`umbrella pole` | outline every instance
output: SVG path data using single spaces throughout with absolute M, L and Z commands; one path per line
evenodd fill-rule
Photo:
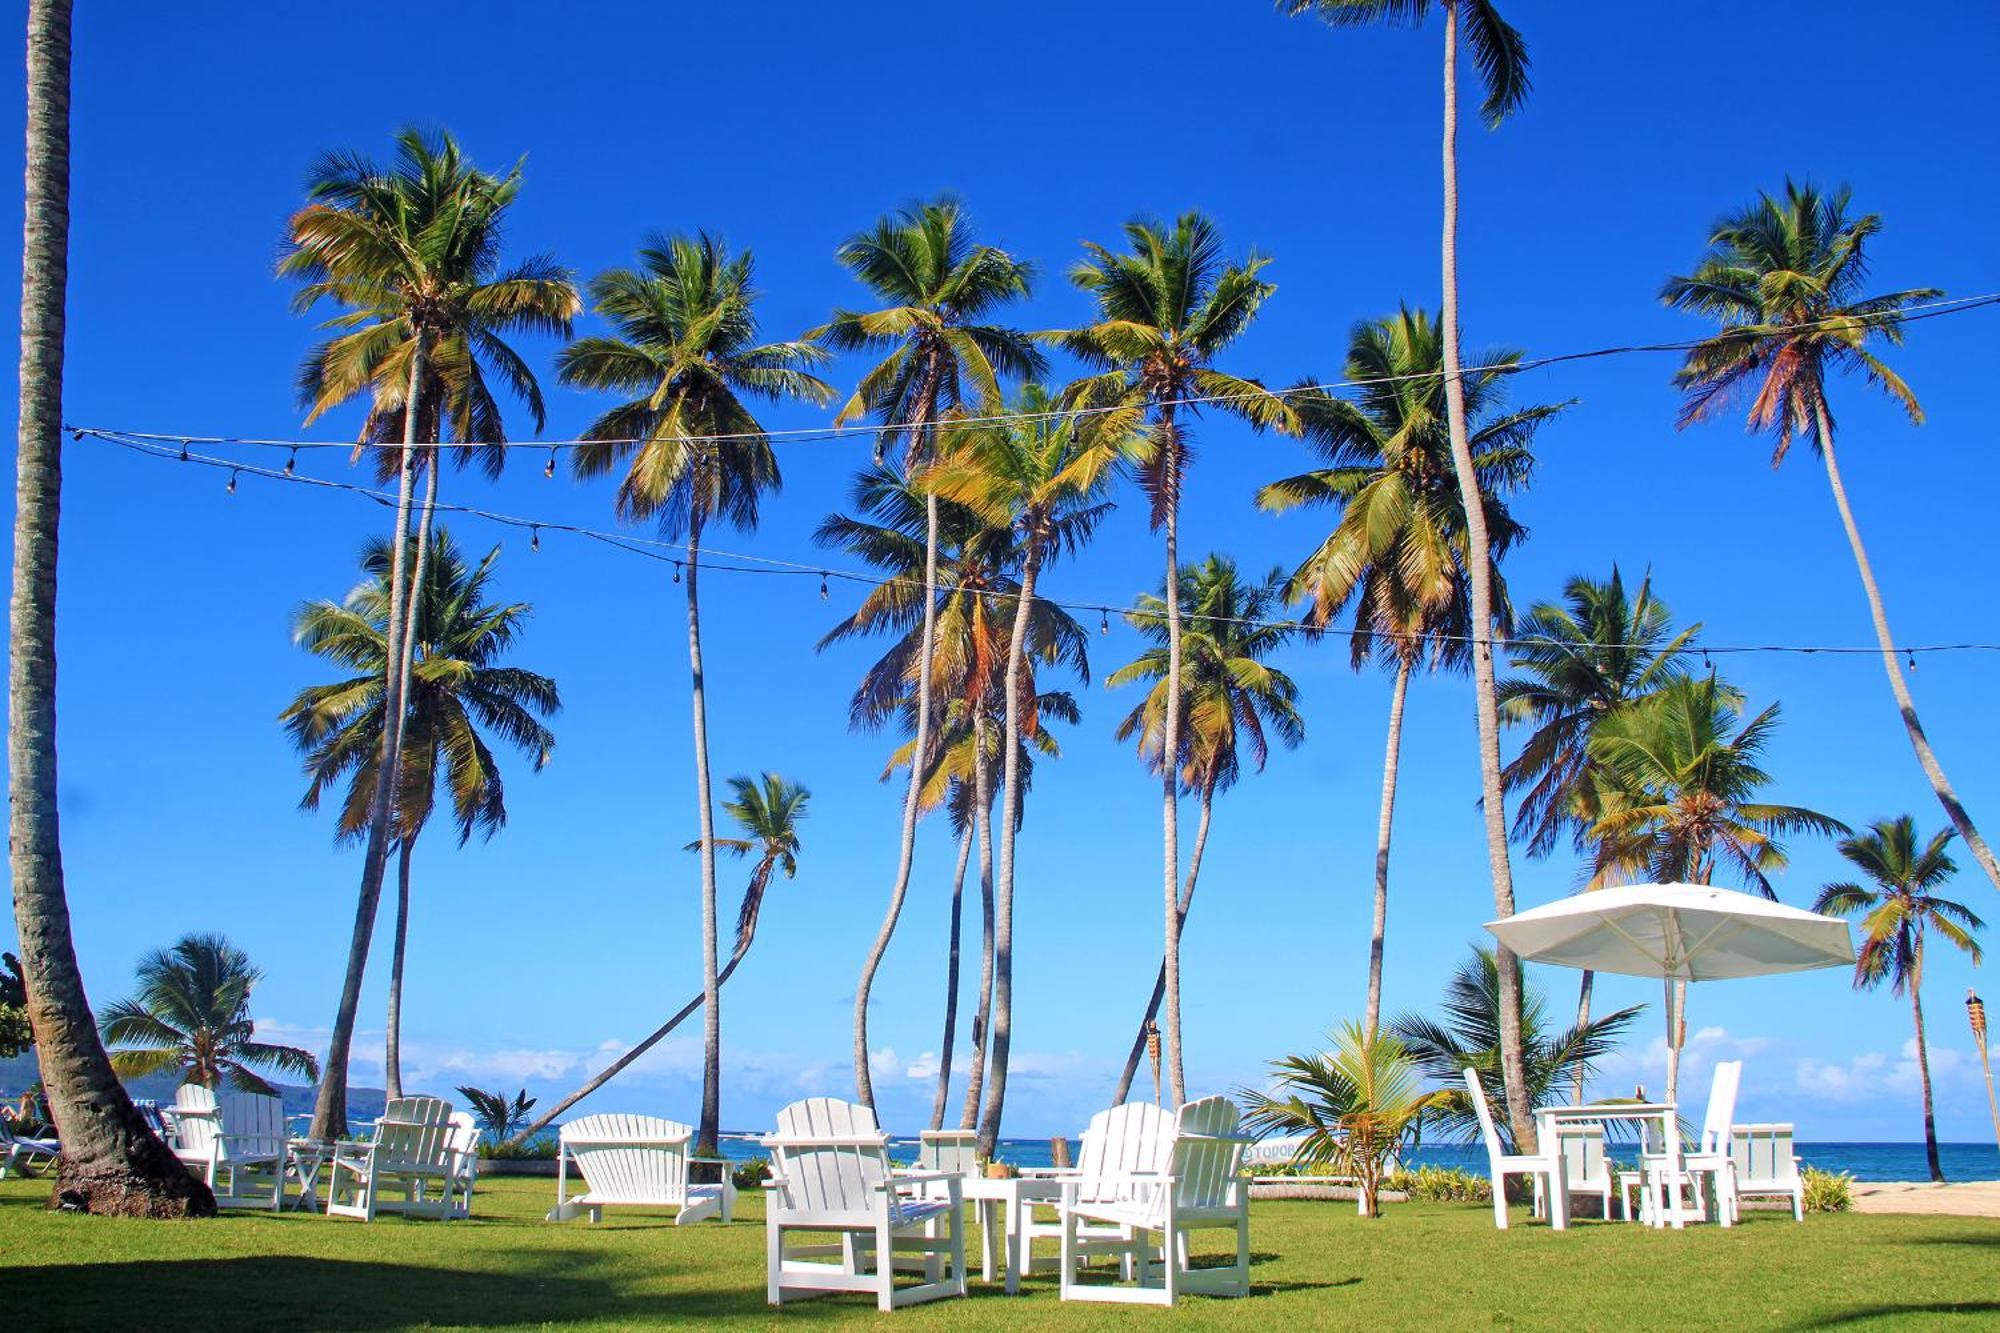
M 1677 1091 L 1679 1044 L 1678 1039 L 1678 1017 L 1675 1011 L 1675 988 L 1674 979 L 1670 972 L 1663 980 L 1663 996 L 1666 1025 L 1667 1053 L 1666 1100 L 1670 1103 L 1676 1103 Z

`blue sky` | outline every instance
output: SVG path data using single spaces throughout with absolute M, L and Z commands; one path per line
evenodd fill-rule
M 191 434 L 298 435 L 291 374 L 314 335 L 271 270 L 309 160 L 329 147 L 383 154 L 402 125 L 448 125 L 490 167 L 528 155 L 509 250 L 553 252 L 584 275 L 626 261 L 645 232 L 706 227 L 756 251 L 766 330 L 789 337 L 862 296 L 831 259 L 839 239 L 905 200 L 956 191 L 988 237 L 1043 266 L 1023 327 L 1075 323 L 1086 305 L 1060 276 L 1084 239 L 1111 241 L 1128 216 L 1200 208 L 1272 262 L 1278 293 L 1226 366 L 1276 382 L 1336 374 L 1349 323 L 1436 298 L 1437 30 L 1333 33 L 1259 3 L 1019 3 L 1003 15 L 887 0 L 867 8 L 607 5 L 553 19 L 544 5 L 350 5 L 312 25 L 286 6 L 82 7 L 77 20 L 68 416 L 88 424 Z M 1657 305 L 1660 280 L 1692 264 L 1711 218 L 1793 173 L 1845 182 L 1889 224 L 1872 253 L 1877 286 L 2000 289 L 1990 238 L 2000 179 L 1978 143 L 2000 28 L 1985 7 L 1818 5 L 1808 26 L 1787 7 L 1724 3 L 1563 7 L 1515 3 L 1537 84 L 1526 110 L 1497 134 L 1463 132 L 1463 314 L 1468 343 L 1549 353 L 1691 335 L 1698 327 Z M 88 441 L 68 448 L 60 631 L 64 844 L 80 954 L 95 998 L 122 994 L 137 955 L 191 930 L 225 930 L 268 970 L 255 1007 L 268 1029 L 323 1041 L 344 960 L 359 855 L 330 848 L 328 820 L 295 811 L 301 779 L 274 715 L 320 668 L 289 643 L 286 617 L 302 598 L 341 595 L 381 514 L 364 501 L 145 460 Z M 534 555 L 523 538 L 467 519 L 451 525 L 467 547 L 504 543 L 497 587 L 537 608 L 518 660 L 557 677 L 567 704 L 547 771 L 510 770 L 510 827 L 490 845 L 420 847 L 407 1012 L 413 1082 L 562 1089 L 699 985 L 682 603 L 659 566 L 555 535 Z M 1516 511 L 1533 532 L 1507 569 L 1522 602 L 1620 562 L 1717 643 L 1867 643 L 1869 623 L 1822 474 L 1803 452 L 1774 474 L 1765 445 L 1729 423 L 1676 434 L 1667 357 L 1630 355 L 1522 375 L 1520 401 L 1581 400 L 1539 439 L 1540 473 Z M 811 650 L 853 591 L 716 575 L 705 598 L 716 774 L 779 768 L 816 792 L 798 880 L 777 886 L 756 951 L 725 994 L 726 1124 L 753 1128 L 800 1091 L 849 1091 L 851 994 L 890 887 L 900 794 L 877 783 L 885 741 L 845 730 L 845 699 L 872 649 Z M 1186 947 L 1188 1064 L 1194 1090 L 1231 1088 L 1360 1009 L 1387 683 L 1331 644 L 1291 648 L 1309 740 L 1222 800 Z M 1106 1098 L 1158 958 L 1158 789 L 1110 731 L 1131 701 L 1100 684 L 1137 646 L 1119 626 L 1097 638 L 1082 722 L 1035 784 L 1021 846 L 1013 1133 L 1072 1132 Z M 1980 313 L 1918 325 L 1897 359 L 1931 413 L 1918 431 L 1856 383 L 1837 390 L 1848 477 L 1902 641 L 1996 640 L 1988 384 L 2000 316 Z M 1805 1139 L 1917 1137 L 1907 1006 L 1827 974 L 1696 988 L 1693 1062 L 1745 1053 L 1744 1116 L 1797 1121 Z M 1467 682 L 1440 678 L 1414 687 L 1398 816 L 1386 985 L 1390 1013 L 1428 1006 L 1490 913 Z M 1904 810 L 1939 825 L 1873 659 L 1760 655 L 1726 660 L 1754 703 L 1783 700 L 1773 795 L 1858 823 Z M 921 1124 L 940 1026 L 949 836 L 925 827 L 910 905 L 876 990 L 877 1091 L 892 1129 Z M 1323 519 L 1258 515 L 1252 489 L 1301 463 L 1297 446 L 1211 419 L 1200 430 L 1183 550 L 1226 550 L 1251 570 L 1297 559 Z M 1988 654 L 1928 656 L 1914 682 L 1926 722 L 1972 810 L 2000 825 Z M 733 548 L 820 564 L 809 535 L 867 455 L 862 441 L 786 448 L 784 494 Z M 1979 1140 L 1986 1116 L 1959 1002 L 1973 971 L 1940 950 L 1927 977 L 1942 1134 Z M 1157 548 L 1131 489 L 1096 543 L 1050 576 L 1051 595 L 1121 605 L 1156 582 Z M 446 499 L 609 527 L 610 488 L 546 480 L 532 453 L 497 484 L 450 475 Z M 699 1056 L 694 1027 L 595 1103 L 693 1117 Z M 1828 844 L 1800 842 L 1781 895 L 1804 902 L 1843 865 Z M 1604 1084 L 1660 1080 L 1652 1012 Z M 1524 906 L 1567 892 L 1574 866 L 1516 860 Z M 376 1081 L 383 982 L 377 953 L 354 1077 Z M 603 404 L 550 384 L 551 437 L 574 435 Z M 1600 1003 L 1653 1003 L 1647 983 L 1606 979 Z M 1538 972 L 1559 1010 L 1573 1002 L 1573 973 Z M 1980 910 L 1996 902 L 1973 870 L 1958 888 Z M 824 416 L 783 408 L 767 424 L 808 427 Z

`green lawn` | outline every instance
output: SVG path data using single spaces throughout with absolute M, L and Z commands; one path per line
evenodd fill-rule
M 906 1329 L 1089 1327 L 1168 1321 L 1166 1312 L 1060 1303 L 1051 1276 L 1036 1276 L 1017 1299 L 974 1281 L 972 1296 L 879 1316 L 865 1297 L 843 1296 L 769 1309 L 764 1303 L 762 1214 L 751 1199 L 734 1224 L 675 1229 L 662 1214 L 611 1215 L 603 1225 L 542 1223 L 554 1182 L 506 1178 L 482 1186 L 471 1222 L 350 1221 L 303 1215 L 233 1214 L 209 1223 L 150 1223 L 47 1214 L 42 1181 L 0 1181 L 0 1323 L 14 1328 L 288 1326 L 352 1329 L 494 1325 L 624 1328 L 678 1324 L 883 1323 Z M 1187 1297 L 1171 1318 L 1176 1327 L 1307 1328 L 1767 1328 L 2000 1326 L 2000 1221 L 1945 1218 L 1816 1216 L 1799 1226 L 1777 1213 L 1752 1214 L 1740 1229 L 1661 1234 L 1626 1225 L 1589 1222 L 1562 1236 L 1532 1224 L 1497 1233 L 1484 1206 L 1400 1204 L 1369 1224 L 1340 1204 L 1259 1201 L 1253 1209 L 1253 1296 L 1235 1301 Z

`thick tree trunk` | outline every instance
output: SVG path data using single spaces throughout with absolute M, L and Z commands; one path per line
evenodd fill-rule
M 1174 448 L 1174 408 L 1161 408 L 1161 423 L 1164 428 L 1167 501 L 1164 520 L 1165 594 L 1168 635 L 1167 689 L 1162 739 L 1164 984 L 1163 998 L 1167 1077 L 1173 1106 L 1177 1107 L 1185 1100 L 1185 1090 L 1181 1009 L 1178 811 L 1179 754 L 1181 715 L 1182 632 L 1178 569 L 1178 516 L 1180 483 L 1177 452 Z
M 405 709 L 403 659 L 406 606 L 406 544 L 413 485 L 412 460 L 419 416 L 419 399 L 427 352 L 421 330 L 414 345 L 405 411 L 405 438 L 400 459 L 398 497 L 391 542 L 390 603 L 388 610 L 383 734 L 377 760 L 377 777 L 356 912 L 340 999 L 333 1025 L 309 1135 L 320 1140 L 345 1138 L 348 1132 L 346 1099 L 349 1054 L 387 857 L 394 796 L 400 780 L 400 738 Z
M 696 786 L 699 811 L 701 887 L 700 922 L 703 963 L 704 1061 L 701 1115 L 696 1138 L 697 1155 L 716 1157 L 720 1118 L 720 1041 L 717 895 L 714 833 L 698 588 L 701 520 L 698 506 L 690 525 L 686 586 Z
M 1164 960 L 1158 970 L 1149 1001 L 1131 1047 L 1112 1101 L 1113 1106 L 1126 1102 L 1146 1047 L 1149 1030 L 1156 1021 L 1165 991 L 1165 967 Z M 1213 789 L 1205 789 L 1202 795 L 1198 823 L 1187 874 L 1178 906 L 1180 920 L 1183 928 L 1190 908 L 1202 862 L 1211 822 Z
M 1816 405 L 1816 422 L 1827 476 L 1864 590 L 1885 669 L 1907 736 L 1925 777 L 1952 824 L 1996 889 L 2000 889 L 2000 864 L 1972 820 L 1942 768 L 1919 719 L 1902 665 L 1897 657 L 1883 599 L 1852 510 L 1837 461 L 1832 424 L 1822 403 Z
M 975 835 L 979 844 L 980 886 L 982 915 L 981 968 L 973 1025 L 967 1087 L 960 1127 L 973 1130 L 977 1124 L 984 1089 L 989 1027 L 992 1012 L 995 945 L 995 892 L 992 817 L 993 797 L 988 767 L 982 762 L 975 767 Z M 983 711 L 975 715 L 975 753 L 985 755 L 987 721 Z
M 1456 263 L 1457 203 L 1456 171 L 1458 0 L 1445 4 L 1442 273 L 1441 327 L 1448 423 L 1454 469 L 1467 527 L 1467 568 L 1473 615 L 1473 664 L 1482 800 L 1496 914 L 1505 918 L 1515 911 L 1502 785 L 1493 648 L 1494 614 L 1489 538 L 1481 492 L 1469 444 L 1461 360 Z M 1536 1139 L 1523 1056 L 1521 976 L 1515 956 L 1503 945 L 1498 945 L 1500 1051 L 1508 1117 L 1519 1152 L 1533 1153 Z
M 398 840 L 397 896 L 386 1022 L 385 1057 L 385 1092 L 390 1099 L 403 1096 L 400 1063 L 400 1030 L 402 1014 L 402 996 L 409 914 L 411 860 L 416 833 L 412 832 Z
M 1933 1093 L 1920 993 L 1920 980 L 1914 975 L 1909 986 L 1912 1005 L 1921 1088 L 1927 1162 L 1931 1181 L 1942 1182 L 1946 1179 L 1941 1167 L 1936 1131 Z
M 1004 1107 L 1011 1040 L 1013 913 L 1017 834 L 1021 811 L 1020 771 L 1025 645 L 1045 542 L 1038 520 L 1031 520 L 1035 525 L 1028 538 L 1004 670 L 1003 774 L 999 828 L 999 872 L 996 892 L 992 1044 L 984 1107 L 978 1131 L 978 1149 L 990 1159 L 998 1142 Z
M 962 928 L 962 894 L 972 846 L 975 822 L 969 817 L 961 835 L 956 861 L 950 905 L 947 962 L 947 981 L 943 1028 L 940 1045 L 938 1080 L 929 1124 L 932 1130 L 941 1130 L 948 1105 L 957 1020 Z
M 1374 895 L 1364 1031 L 1371 1041 L 1379 1028 L 1384 958 L 1392 825 L 1398 782 L 1400 747 L 1407 690 L 1412 670 L 1412 659 L 1406 654 L 1401 657 L 1393 689 L 1386 746 L 1375 865 Z
M 45 1092 L 63 1149 L 50 1206 L 106 1214 L 161 1217 L 212 1216 L 214 1197 L 147 1128 L 112 1070 L 89 1008 L 74 949 L 61 860 L 57 786 L 55 642 L 68 216 L 71 7 L 67 0 L 31 0 L 27 14 L 25 196 L 16 505 L 10 611 L 8 773 L 9 777 L 9 859 L 27 1009 Z

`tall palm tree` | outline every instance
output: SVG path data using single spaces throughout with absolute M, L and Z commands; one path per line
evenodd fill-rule
M 1334 528 L 1300 564 L 1285 586 L 1286 600 L 1310 603 L 1303 623 L 1309 633 L 1320 634 L 1351 604 L 1351 659 L 1357 671 L 1378 656 L 1394 667 L 1375 864 L 1374 900 L 1364 1032 L 1374 1033 L 1379 1025 L 1391 840 L 1407 689 L 1414 670 L 1428 658 L 1432 669 L 1463 669 L 1473 625 L 1465 561 L 1470 549 L 1455 481 L 1443 386 L 1441 330 L 1424 311 L 1403 308 L 1394 316 L 1356 324 L 1351 332 L 1344 374 L 1358 386 L 1351 401 L 1311 392 L 1293 398 L 1305 439 L 1327 466 L 1269 484 L 1258 492 L 1259 505 L 1276 513 L 1304 505 L 1329 505 L 1340 515 Z M 1502 498 L 1526 483 L 1533 465 L 1532 435 L 1566 404 L 1503 410 L 1506 389 L 1500 368 L 1518 363 L 1520 352 L 1493 349 L 1465 385 L 1475 470 L 1479 475 L 1499 625 L 1507 624 L 1507 597 L 1497 563 L 1525 533 Z
M 2000 889 L 2000 865 L 1943 771 L 1919 717 L 1896 650 L 1881 593 L 1851 506 L 1836 454 L 1834 422 L 1827 401 L 1827 381 L 1836 373 L 1861 373 L 1921 424 L 1923 412 L 1910 386 L 1870 348 L 1876 344 L 1901 345 L 1903 312 L 1912 304 L 1941 294 L 1926 287 L 1864 297 L 1865 245 L 1883 226 L 1880 215 L 1848 216 L 1850 192 L 1844 185 L 1829 194 L 1787 180 L 1782 200 L 1764 192 L 1755 204 L 1721 218 L 1711 230 L 1708 249 L 1690 276 L 1669 278 L 1661 292 L 1667 305 L 1712 318 L 1723 330 L 1691 350 L 1674 380 L 1685 393 L 1679 424 L 1684 427 L 1722 412 L 1745 391 L 1752 394 L 1747 426 L 1774 436 L 1773 467 L 1782 463 L 1794 438 L 1804 437 L 1819 455 L 1860 577 L 1890 687 L 1917 761 L 1945 813 L 1996 889 Z
M 1003 1112 L 1011 1045 L 1013 920 L 1016 839 L 1022 815 L 1022 743 L 1025 728 L 1034 723 L 1028 691 L 1027 643 L 1040 573 L 1047 562 L 1080 549 L 1112 506 L 1098 501 L 1117 463 L 1129 453 L 1130 433 L 1119 428 L 1114 413 L 1104 420 L 1054 414 L 1055 400 L 1039 385 L 1029 384 L 1012 407 L 1019 418 L 954 430 L 926 480 L 933 492 L 967 504 L 989 523 L 1014 529 L 1022 566 L 1002 669 L 1004 712 L 1001 746 L 1003 761 L 998 880 L 995 898 L 994 963 L 990 1062 L 980 1123 L 980 1147 L 990 1156 L 997 1144 Z
M 687 615 L 696 785 L 701 843 L 701 922 L 705 999 L 705 1072 L 697 1147 L 702 1155 L 715 1156 L 720 1119 L 719 955 L 713 821 L 698 587 L 702 538 L 711 520 L 745 531 L 755 528 L 762 494 L 782 486 L 777 458 L 766 435 L 739 395 L 823 403 L 833 398 L 832 387 L 809 372 L 827 358 L 821 348 L 804 341 L 759 344 L 750 252 L 732 255 L 719 239 L 703 233 L 693 237 L 654 237 L 641 249 L 638 269 L 610 269 L 589 284 L 594 307 L 614 326 L 611 335 L 582 337 L 563 350 L 559 378 L 571 386 L 636 396 L 602 414 L 585 432 L 590 443 L 572 453 L 576 475 L 588 479 L 627 463 L 615 502 L 622 519 L 657 519 L 668 538 L 685 538 Z
M 883 305 L 868 313 L 837 308 L 830 322 L 812 334 L 841 351 L 888 352 L 864 375 L 836 418 L 838 424 L 872 414 L 886 429 L 876 435 L 876 464 L 900 441 L 904 475 L 914 479 L 933 455 L 944 414 L 967 408 L 990 409 L 1000 405 L 1002 377 L 1027 379 L 1041 372 L 1044 362 L 1024 332 L 987 322 L 1001 307 L 1028 294 L 1034 266 L 997 248 L 974 243 L 970 220 L 955 200 L 945 198 L 903 209 L 843 242 L 835 256 Z M 873 1093 L 868 1060 L 867 1009 L 875 975 L 900 917 L 913 860 L 920 787 L 931 750 L 934 702 L 931 669 L 937 578 L 939 512 L 933 495 L 927 501 L 922 642 L 918 654 L 916 753 L 903 811 L 897 868 L 885 917 L 856 989 L 854 1051 L 857 1098 L 872 1107 Z
M 462 435 L 476 428 L 474 376 L 481 361 L 510 380 L 518 393 L 533 385 L 533 376 L 499 335 L 518 328 L 565 334 L 579 304 L 567 273 L 543 256 L 504 272 L 497 269 L 501 219 L 519 187 L 519 171 L 498 179 L 472 168 L 449 137 L 407 130 L 398 136 L 396 163 L 386 170 L 356 153 L 324 154 L 308 176 L 308 203 L 289 220 L 289 244 L 278 271 L 303 283 L 293 302 L 301 312 L 328 300 L 342 309 L 327 325 L 342 331 L 309 355 L 298 376 L 309 419 L 368 389 L 377 395 L 364 439 L 390 430 L 387 414 L 400 413 L 403 444 L 398 454 L 398 495 L 391 535 L 391 636 L 385 713 L 395 724 L 382 732 L 378 768 L 390 778 L 379 785 L 370 818 L 354 927 L 311 1134 L 330 1139 L 346 1133 L 347 1060 L 392 831 L 392 800 L 413 661 L 408 609 L 410 577 L 405 548 L 426 388 L 434 376 L 455 396 Z M 428 538 L 428 505 L 416 556 Z M 438 470 L 431 467 L 431 501 Z
M 1138 479 L 1150 498 L 1153 527 L 1164 535 L 1164 584 L 1178 585 L 1179 508 L 1191 453 L 1187 422 L 1200 416 L 1197 396 L 1256 427 L 1296 430 L 1296 416 L 1283 398 L 1257 382 L 1218 370 L 1212 362 L 1247 330 L 1276 286 L 1259 276 L 1269 260 L 1253 252 L 1240 264 L 1225 259 L 1219 230 L 1209 218 L 1188 211 L 1170 229 L 1151 219 L 1134 220 L 1124 227 L 1129 253 L 1090 243 L 1069 276 L 1096 303 L 1091 324 L 1051 338 L 1097 373 L 1068 386 L 1067 401 L 1103 414 L 1102 429 L 1137 436 Z M 1173 765 L 1162 765 L 1166 1051 L 1170 1086 L 1176 1105 L 1185 1098 L 1179 956 L 1178 772 Z M 1167 600 L 1168 680 L 1181 680 L 1182 632 L 1179 602 Z M 1163 753 L 1179 754 L 1183 710 L 1178 690 L 1168 690 L 1163 717 Z
M 420 575 L 410 642 L 415 648 L 393 810 L 398 869 L 386 1036 L 385 1079 L 389 1096 L 401 1096 L 400 1039 L 413 849 L 432 815 L 440 780 L 448 791 L 461 847 L 477 832 L 489 838 L 506 824 L 505 785 L 486 735 L 493 735 L 528 757 L 537 772 L 547 763 L 555 738 L 540 719 L 561 711 L 560 697 L 553 679 L 501 663 L 533 610 L 527 603 L 502 604 L 485 601 L 500 548 L 496 545 L 475 567 L 464 564 L 447 530 L 440 528 L 422 564 L 411 562 Z M 309 785 L 300 807 L 315 811 L 330 788 L 348 782 L 335 830 L 339 842 L 365 838 L 379 776 L 380 739 L 388 712 L 384 705 L 393 561 L 386 541 L 376 540 L 362 552 L 363 581 L 341 602 L 306 602 L 292 617 L 295 641 L 351 673 L 336 681 L 304 688 L 278 717 L 303 755 Z
M 1452 458 L 1471 549 L 1489 548 L 1476 466 L 1471 450 L 1460 343 L 1461 330 L 1457 268 L 1458 188 L 1457 170 L 1458 62 L 1461 41 L 1469 48 L 1485 90 L 1481 116 L 1493 130 L 1524 103 L 1530 87 L 1528 54 L 1523 36 L 1504 19 L 1493 0 L 1386 0 L 1277 0 L 1277 8 L 1290 15 L 1312 13 L 1334 27 L 1391 24 L 1421 26 L 1435 6 L 1443 13 L 1441 300 L 1442 360 Z M 1481 778 L 1481 802 L 1497 916 L 1512 915 L 1514 902 L 1501 772 L 1498 711 L 1492 639 L 1499 605 L 1483 562 L 1475 562 L 1468 571 L 1472 619 L 1476 632 L 1472 658 Z M 1509 1120 L 1517 1140 L 1532 1151 L 1535 1135 L 1531 1106 L 1525 1096 L 1517 968 L 1500 968 L 1501 1065 Z
M 1919 851 L 1913 818 L 1906 815 L 1874 822 L 1868 831 L 1843 839 L 1838 850 L 1872 882 L 1872 887 L 1852 881 L 1825 884 L 1812 907 L 1816 913 L 1863 914 L 1864 943 L 1857 957 L 1854 985 L 1868 990 L 1888 981 L 1894 994 L 1908 994 L 1912 1009 L 1922 1097 L 1927 1163 L 1932 1181 L 1944 1181 L 1937 1144 L 1932 1085 L 1920 992 L 1927 935 L 1933 932 L 1979 964 L 1983 953 L 1973 934 L 1985 924 L 1968 906 L 1935 893 L 1958 869 L 1946 850 L 1954 832 L 1950 827 L 1939 831 Z
M 795 877 L 801 844 L 799 827 L 809 811 L 811 791 L 768 770 L 758 780 L 739 775 L 728 780 L 736 799 L 724 802 L 722 808 L 735 821 L 743 837 L 713 839 L 713 847 L 739 857 L 756 855 L 739 910 L 732 954 L 718 973 L 717 987 L 733 976 L 753 943 L 773 874 L 781 871 L 786 879 Z M 513 1143 L 525 1142 L 578 1102 L 593 1093 L 665 1037 L 698 1008 L 706 1007 L 706 978 L 702 994 L 691 999 L 665 1023 L 550 1108 L 543 1116 L 514 1135 Z M 703 840 L 696 840 L 687 850 L 699 851 Z
M 1178 789 L 1199 798 L 1199 817 L 1187 872 L 1177 903 L 1179 925 L 1184 927 L 1202 864 L 1216 794 L 1236 785 L 1246 753 L 1253 768 L 1261 772 L 1269 751 L 1267 732 L 1287 748 L 1295 748 L 1305 737 L 1294 680 L 1266 662 L 1295 632 L 1289 624 L 1268 622 L 1279 605 L 1283 574 L 1275 569 L 1256 583 L 1242 577 L 1232 559 L 1212 553 L 1202 563 L 1182 567 L 1177 587 L 1183 621 L 1180 701 L 1187 714 L 1174 765 Z M 1152 686 L 1118 726 L 1116 739 L 1136 740 L 1141 757 L 1155 770 L 1165 767 L 1165 718 L 1169 697 L 1165 598 L 1148 594 L 1128 619 L 1151 645 L 1136 659 L 1106 679 L 1114 687 L 1143 680 Z M 1163 960 L 1120 1078 L 1113 1104 L 1125 1100 L 1165 995 L 1167 971 Z
M 245 953 L 217 934 L 190 934 L 168 949 L 151 951 L 137 964 L 137 995 L 108 1004 L 100 1019 L 101 1036 L 116 1047 L 110 1057 L 120 1077 L 127 1079 L 178 1071 L 186 1082 L 217 1090 L 225 1082 L 239 1090 L 273 1096 L 275 1091 L 253 1066 L 312 1080 L 318 1077 L 318 1064 L 310 1052 L 296 1047 L 256 1041 L 249 996 L 262 975 Z
M 52 1115 L 64 1147 L 54 1193 L 67 1206 L 94 1212 L 157 1216 L 212 1216 L 213 1196 L 150 1131 L 119 1083 L 98 1036 L 77 964 L 64 885 L 57 797 L 55 618 L 61 476 L 62 397 L 69 203 L 71 12 L 70 0 L 30 0 L 27 13 L 25 201 L 22 266 L 20 374 L 9 642 L 8 825 L 14 916 L 28 993 L 26 1006 Z

